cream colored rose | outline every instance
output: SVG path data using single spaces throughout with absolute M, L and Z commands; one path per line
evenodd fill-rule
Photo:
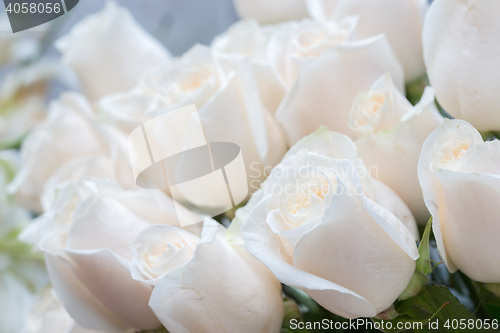
M 290 148 L 284 158 L 285 159 L 296 154 L 301 151 L 307 151 L 317 153 L 330 158 L 339 159 L 348 159 L 355 166 L 356 170 L 364 189 L 365 195 L 369 198 L 390 211 L 406 226 L 416 240 L 420 239 L 417 225 L 413 216 L 408 207 L 394 191 L 385 184 L 375 178 L 372 178 L 372 174 L 376 174 L 379 169 L 375 166 L 366 166 L 364 160 L 359 156 L 357 147 L 355 142 L 345 135 L 335 132 L 329 131 L 324 127 L 322 127 L 310 135 L 303 138 Z M 242 210 L 250 211 L 256 202 L 253 196 L 249 203 Z
M 215 37 L 211 47 L 215 53 L 233 55 L 243 56 L 250 62 L 256 82 L 259 93 L 263 104 L 271 114 L 275 112 L 285 93 L 286 89 L 275 71 L 274 67 L 269 60 L 268 52 L 270 39 L 277 27 L 273 25 L 269 26 L 260 26 L 256 20 L 248 20 L 238 21 L 225 32 L 220 35 Z
M 42 211 L 40 196 L 49 182 L 52 188 L 65 182 L 85 176 L 105 177 L 113 179 L 126 187 L 131 187 L 135 185 L 132 175 L 127 153 L 127 138 L 115 129 L 98 121 L 86 99 L 81 95 L 74 93 L 65 93 L 59 99 L 51 104 L 47 119 L 34 129 L 25 140 L 22 147 L 23 166 L 11 185 L 9 190 L 14 193 L 22 205 L 38 212 Z
M 152 117 L 193 104 L 195 104 L 207 142 L 232 142 L 240 147 L 248 175 L 251 164 L 261 170 L 278 162 L 285 153 L 285 144 L 280 128 L 272 116 L 262 105 L 250 63 L 241 57 L 234 55 L 221 55 L 202 45 L 196 45 L 178 60 L 158 70 L 148 73 L 137 87 L 126 93 L 114 95 L 103 99 L 100 104 L 101 110 L 120 124 L 126 130 L 130 130 Z
M 347 159 L 333 159 L 304 149 L 282 161 L 275 167 L 254 200 L 252 209 L 245 214 L 241 231 L 248 251 L 265 264 L 281 282 L 304 290 L 317 302 L 330 311 L 346 318 L 371 317 L 389 307 L 406 287 L 413 274 L 418 254 L 414 238 L 410 232 L 396 216 L 368 197 L 369 190 L 359 177 L 357 167 Z
M 137 280 L 154 285 L 167 275 L 171 271 L 190 262 L 194 258 L 194 253 L 200 241 L 200 237 L 184 229 L 172 226 L 164 225 L 157 225 L 149 228 L 142 232 L 134 242 L 133 246 L 134 258 L 132 266 L 132 277 Z
M 430 82 L 436 93 L 437 100 L 448 113 L 454 117 L 466 120 L 480 131 L 500 130 L 500 113 L 498 112 L 500 84 L 498 78 L 500 74 L 500 45 L 497 41 L 500 30 L 500 2 L 496 1 L 472 0 L 440 0 L 432 3 L 425 21 L 423 34 L 424 57 Z
M 279 332 L 282 323 L 284 311 L 281 295 L 281 285 L 265 266 L 240 247 L 234 247 L 227 241 L 224 228 L 214 220 L 205 219 L 200 237 L 177 227 L 162 225 L 152 226 L 142 232 L 135 241 L 133 246 L 135 253 L 132 275 L 137 279 L 155 286 L 149 303 L 154 312 L 166 328 L 171 332 L 240 332 L 244 333 Z
M 346 43 L 352 39 L 351 35 L 356 23 L 355 19 L 348 18 L 337 23 L 333 21 L 327 22 L 322 22 L 309 19 L 304 19 L 300 21 L 287 22 L 273 27 L 273 32 L 270 37 L 267 53 L 269 61 L 277 76 L 284 88 L 289 89 L 295 82 L 302 68 L 312 60 L 318 57 L 332 48 Z
M 132 279 L 130 269 L 133 258 L 131 246 L 136 236 L 148 227 L 155 224 L 178 224 L 178 219 L 171 199 L 159 191 L 151 190 L 124 191 L 112 182 L 102 179 L 85 179 L 69 184 L 60 189 L 52 206 L 21 234 L 24 240 L 35 242 L 44 254 L 50 278 L 58 297 L 70 315 L 80 326 L 93 330 L 100 330 L 108 332 L 119 332 L 129 329 L 155 329 L 160 327 L 160 323 L 148 305 L 152 290 L 150 285 Z
M 371 172 L 372 176 L 381 181 L 397 193 L 410 208 L 417 221 L 421 224 L 425 224 L 430 216 L 424 202 L 417 175 L 417 165 L 422 145 L 427 136 L 442 123 L 443 118 L 439 113 L 434 102 L 434 95 L 431 88 L 427 88 L 419 103 L 414 108 L 395 87 L 389 75 L 385 75 L 374 83 L 368 92 L 360 94 L 353 105 L 350 115 L 349 125 L 356 134 L 356 144 L 359 155 L 367 165 Z
M 370 0 L 306 0 L 309 13 L 312 17 L 320 21 L 339 20 L 346 17 L 353 16 L 358 16 L 358 23 L 354 33 L 360 38 L 367 38 L 381 33 L 385 34 L 395 54 L 403 67 L 406 82 L 410 82 L 419 78 L 425 74 L 425 68 L 422 53 L 422 23 L 428 7 L 427 0 L 380 0 L 376 1 Z
M 348 125 L 349 112 L 358 93 L 363 90 L 368 89 L 371 84 L 384 73 L 389 72 L 394 80 L 395 85 L 400 91 L 404 91 L 404 81 L 401 67 L 384 36 L 380 35 L 369 39 L 340 44 L 326 51 L 303 66 L 297 79 L 285 96 L 276 113 L 276 118 L 284 128 L 289 144 L 293 144 L 303 137 L 315 131 L 318 127 L 323 125 L 332 130 L 351 135 L 355 134 Z
M 500 203 L 500 140 L 484 142 L 479 132 L 468 123 L 462 120 L 450 120 L 446 119 L 440 128 L 431 133 L 423 145 L 418 167 L 418 174 L 426 205 L 433 216 L 433 230 L 437 243 L 439 252 L 451 273 L 458 269 L 474 280 L 487 283 L 500 283 L 500 259 L 498 255 L 500 248 L 498 240 L 500 233 L 500 225 L 498 221 L 498 207 Z
M 118 6 L 113 2 L 108 2 L 101 12 L 87 17 L 79 23 L 65 36 L 57 42 L 56 46 L 62 54 L 62 61 L 75 71 L 79 79 L 82 90 L 91 101 L 95 100 L 105 95 L 122 91 L 132 88 L 143 73 L 151 68 L 162 65 L 169 60 L 169 53 L 141 27 L 137 24 L 128 10 Z

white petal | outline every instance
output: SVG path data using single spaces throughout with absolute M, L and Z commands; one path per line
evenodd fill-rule
M 73 263 L 71 268 L 72 272 L 83 285 L 87 294 L 98 302 L 96 309 L 116 320 L 124 328 L 134 328 L 143 330 L 150 329 L 155 329 L 160 326 L 158 320 L 147 305 L 151 294 L 151 287 L 132 279 L 128 268 L 129 264 L 108 250 L 86 251 L 67 250 L 66 253 Z M 83 326 L 94 329 L 104 329 L 89 321 L 76 321 Z M 71 315 L 76 318 L 76 313 L 70 311 L 69 307 L 65 304 Z M 54 283 L 56 290 L 64 303 L 61 294 Z M 80 299 L 73 299 L 72 302 L 78 303 Z
M 500 14 L 500 2 L 496 1 L 470 0 L 442 0 L 433 2 L 426 16 L 423 33 L 424 58 L 430 82 L 436 92 L 437 100 L 449 114 L 456 118 L 465 119 L 480 131 L 500 130 L 500 115 L 498 111 L 500 85 L 498 78 L 500 71 L 500 62 L 498 58 L 500 51 L 500 45 L 497 41 L 500 30 L 500 22 L 497 18 Z
M 174 332 L 240 332 L 245 333 L 274 332 L 280 329 L 284 310 L 281 298 L 281 287 L 278 282 L 262 264 L 243 250 L 239 248 L 233 248 L 224 241 L 216 239 L 213 243 L 202 243 L 196 251 L 195 257 L 191 263 L 171 273 L 155 287 L 150 302 L 151 308 L 169 331 Z
M 368 89 L 373 82 L 386 72 L 390 72 L 396 86 L 400 91 L 404 91 L 402 68 L 394 56 L 385 37 L 380 35 L 369 39 L 337 46 L 321 55 L 303 67 L 296 82 L 288 92 L 276 113 L 276 117 L 283 126 L 290 145 L 296 143 L 300 138 L 313 132 L 321 125 L 325 125 L 331 130 L 350 135 L 354 134 L 348 125 L 348 117 L 353 101 L 360 91 Z
M 406 287 L 414 272 L 415 264 L 414 260 L 418 255 L 415 242 L 407 229 L 402 225 L 397 229 L 387 223 L 392 219 L 400 223 L 397 219 L 388 215 L 388 211 L 370 201 L 364 203 L 371 216 L 365 211 L 356 207 L 356 203 L 343 200 L 334 203 L 324 218 L 324 222 L 303 238 L 296 247 L 293 260 L 294 266 L 349 289 L 366 299 L 374 308 L 377 314 L 386 309 L 399 295 Z M 331 299 L 335 307 L 329 310 L 333 311 L 337 308 L 347 312 L 343 298 Z M 354 317 L 367 316 L 361 309 L 350 309 L 350 318 Z M 410 258 L 405 251 L 411 253 Z
M 141 27 L 135 21 L 130 13 L 126 9 L 117 6 L 113 1 L 106 5 L 103 11 L 88 17 L 73 28 L 70 33 L 58 41 L 56 45 L 63 55 L 63 62 L 67 64 L 76 72 L 85 93 L 91 100 L 95 100 L 105 95 L 127 90 L 133 87 L 139 78 L 147 69 L 164 64 L 169 58 L 168 52 Z
M 267 203 L 263 201 L 255 207 L 250 214 L 247 224 L 241 229 L 249 252 L 266 265 L 281 282 L 288 285 L 303 289 L 320 304 L 330 310 L 347 318 L 354 318 L 360 316 L 372 317 L 377 313 L 371 304 L 361 296 L 354 292 L 342 286 L 293 266 L 292 261 L 285 250 L 281 241 L 270 229 L 266 222 L 266 209 Z M 308 261 L 316 261 L 309 259 L 312 257 L 308 257 Z

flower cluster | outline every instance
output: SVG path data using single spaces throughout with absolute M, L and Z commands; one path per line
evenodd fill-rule
M 235 9 L 242 18 L 207 46 L 197 44 L 177 58 L 135 22 L 130 12 L 110 1 L 101 12 L 87 17 L 55 43 L 64 65 L 78 81 L 78 90 L 61 93 L 45 110 L 44 87 L 47 77 L 67 77 L 59 67 L 43 72 L 44 62 L 24 68 L 36 78 L 28 82 L 22 70 L 6 80 L 0 93 L 0 148 L 15 148 L 0 153 L 0 304 L 4 308 L 17 309 L 18 321 L 8 312 L 0 314 L 1 333 L 57 333 L 208 332 L 290 332 L 292 323 L 305 322 L 309 316 L 322 316 L 331 323 L 363 317 L 395 322 L 426 322 L 449 305 L 451 309 L 441 318 L 494 319 L 500 294 L 500 221 L 497 214 L 500 203 L 500 110 L 497 106 L 500 3 L 493 0 L 437 0 L 433 2 L 414 0 L 323 0 L 263 1 L 235 0 Z M 193 202 L 180 202 L 168 180 L 185 179 L 190 172 L 206 175 L 208 167 L 221 171 L 222 188 L 176 188 Z M 219 204 L 219 194 L 249 192 L 243 204 L 214 217 L 206 203 Z M 206 165 L 179 153 L 169 162 L 156 160 L 155 151 L 179 151 L 194 148 L 210 162 Z M 220 165 L 228 159 L 218 147 L 233 147 L 241 158 L 231 169 Z M 139 181 L 133 166 L 150 162 L 154 169 Z M 131 137 L 138 130 L 147 147 L 141 151 Z M 246 181 L 233 182 L 236 167 L 245 170 Z M 11 51 L 16 40 L 0 37 L 0 45 Z M 182 116 L 178 111 L 194 105 L 196 115 Z M 0 55 L 0 64 L 13 58 L 9 52 Z M 203 134 L 203 145 L 199 143 L 195 128 Z M 149 126 L 155 119 L 163 122 L 160 127 Z M 192 131 L 180 123 L 196 124 Z

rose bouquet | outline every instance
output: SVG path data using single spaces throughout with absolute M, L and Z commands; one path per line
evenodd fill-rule
M 198 44 L 176 58 L 137 23 L 129 11 L 110 1 L 103 10 L 84 19 L 55 44 L 63 66 L 41 75 L 34 64 L 20 72 L 38 73 L 32 81 L 18 73 L 4 82 L 6 92 L 0 96 L 0 191 L 0 306 L 0 331 L 5 333 L 260 332 L 374 331 L 498 330 L 500 315 L 500 142 L 500 110 L 496 105 L 500 64 L 498 39 L 500 4 L 493 0 L 376 0 L 342 0 L 234 1 L 241 19 L 207 45 Z M 27 81 L 42 87 L 48 78 L 64 78 L 66 70 L 76 77 L 76 89 L 59 94 L 44 111 L 44 89 L 28 89 Z M 0 45 L 9 51 L 17 41 L 0 38 Z M 33 99 L 37 107 L 27 108 Z M 0 58 L 10 60 L 6 51 Z

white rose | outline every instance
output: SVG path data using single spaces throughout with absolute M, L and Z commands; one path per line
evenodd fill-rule
M 418 253 L 413 236 L 398 218 L 366 195 L 369 191 L 359 177 L 357 168 L 347 159 L 334 159 L 310 151 L 302 150 L 286 159 L 275 167 L 259 192 L 253 209 L 248 212 L 241 230 L 248 250 L 268 267 L 282 283 L 302 289 L 321 305 L 330 311 L 346 318 L 372 317 L 389 307 L 406 287 L 413 274 Z
M 150 225 L 166 223 L 177 224 L 178 220 L 171 199 L 159 191 L 150 190 L 124 191 L 114 184 L 106 180 L 94 180 L 84 179 L 78 182 L 68 184 L 60 190 L 52 206 L 33 224 L 22 235 L 23 239 L 38 243 L 39 248 L 44 252 L 48 272 L 57 295 L 70 315 L 80 325 L 89 329 L 115 332 L 127 329 L 154 329 L 159 327 L 160 323 L 148 305 L 149 299 L 152 291 L 150 286 L 133 279 L 130 274 L 130 268 L 133 258 L 131 245 L 135 237 Z
M 403 66 L 406 82 L 410 82 L 419 78 L 426 73 L 422 53 L 422 22 L 428 6 L 427 0 L 338 0 L 334 1 L 328 0 L 307 0 L 308 13 L 314 18 L 323 21 L 327 21 L 332 19 L 337 20 L 350 16 L 358 16 L 359 20 L 355 30 L 356 35 L 361 38 L 367 38 L 381 33 L 385 34 L 396 56 Z
M 194 258 L 194 253 L 200 241 L 199 235 L 194 234 L 184 229 L 178 227 L 166 225 L 157 225 L 148 228 L 137 237 L 132 246 L 134 254 L 134 258 L 131 270 L 132 277 L 137 280 L 153 285 L 157 284 L 161 280 L 171 271 L 190 262 Z
M 120 122 L 124 128 L 129 130 L 154 116 L 192 104 L 196 105 L 207 142 L 231 142 L 240 146 L 247 172 L 252 164 L 260 170 L 268 166 L 276 164 L 285 153 L 286 147 L 279 126 L 268 111 L 262 106 L 250 63 L 238 56 L 216 54 L 206 46 L 196 45 L 178 60 L 158 70 L 149 72 L 137 87 L 126 93 L 114 95 L 103 99 L 100 104 L 102 111 Z
M 349 112 L 358 93 L 369 88 L 371 84 L 383 74 L 389 71 L 394 81 L 395 85 L 400 91 L 404 91 L 404 82 L 402 68 L 392 52 L 384 36 L 380 35 L 375 37 L 359 41 L 344 43 L 333 47 L 303 66 L 295 82 L 287 93 L 276 113 L 277 120 L 282 124 L 290 144 L 294 143 L 304 136 L 309 134 L 322 125 L 326 125 L 329 129 L 350 135 L 354 134 L 348 125 Z
M 313 59 L 318 57 L 326 51 L 334 47 L 348 42 L 356 23 L 355 19 L 348 18 L 338 23 L 332 21 L 328 22 L 321 22 L 307 19 L 297 22 L 293 21 L 274 26 L 273 32 L 269 41 L 267 54 L 271 65 L 283 86 L 288 90 L 296 80 L 302 67 Z
M 498 57 L 500 53 L 500 45 L 497 41 L 500 30 L 500 2 L 496 1 L 456 0 L 441 0 L 433 2 L 426 17 L 423 34 L 424 58 L 429 79 L 436 93 L 437 100 L 449 114 L 456 118 L 460 118 L 469 122 L 480 131 L 500 130 L 500 113 L 498 112 L 500 84 L 498 78 L 500 74 L 500 61 Z
M 414 108 L 394 86 L 389 75 L 385 75 L 375 82 L 367 93 L 361 93 L 356 100 L 351 111 L 349 124 L 359 140 L 355 141 L 359 155 L 365 162 L 375 178 L 381 181 L 395 191 L 404 201 L 408 205 L 419 224 L 425 224 L 429 217 L 429 213 L 425 205 L 418 180 L 417 165 L 422 145 L 427 136 L 442 123 L 443 118 L 439 113 L 434 102 L 434 95 L 431 88 L 426 89 L 419 103 Z
M 45 118 L 47 109 L 46 96 L 47 84 L 50 79 L 58 78 L 68 82 L 66 74 L 58 64 L 53 61 L 43 60 L 25 66 L 16 68 L 4 76 L 0 89 L 0 148 L 11 146 L 16 146 L 31 129 Z
M 312 134 L 301 139 L 288 151 L 284 158 L 285 159 L 303 150 L 305 150 L 323 155 L 330 158 L 339 159 L 348 159 L 355 167 L 367 197 L 387 209 L 397 217 L 409 230 L 416 241 L 420 239 L 417 225 L 413 216 L 408 207 L 395 192 L 384 183 L 372 178 L 372 165 L 368 169 L 364 161 L 359 155 L 356 145 L 350 138 L 340 133 L 328 131 L 325 127 L 321 127 Z M 248 211 L 252 209 L 256 199 L 252 199 L 243 209 Z
M 101 12 L 87 17 L 79 23 L 65 36 L 57 42 L 56 46 L 62 53 L 62 61 L 75 71 L 79 79 L 81 87 L 88 98 L 93 101 L 105 95 L 122 91 L 132 88 L 143 73 L 150 68 L 162 65 L 169 60 L 169 53 L 141 27 L 137 24 L 130 13 L 124 8 L 118 6 L 110 0 Z
M 134 243 L 135 255 L 133 273 L 135 278 L 155 286 L 149 303 L 154 312 L 166 328 L 171 332 L 240 332 L 244 333 L 279 332 L 282 323 L 284 311 L 281 295 L 281 285 L 266 267 L 243 249 L 231 246 L 226 239 L 225 229 L 214 220 L 204 219 L 201 237 L 176 227 L 162 225 L 152 226 L 141 233 Z
M 487 283 L 500 283 L 500 244 L 498 240 L 500 236 L 500 225 L 498 221 L 498 207 L 500 203 L 500 140 L 484 142 L 479 132 L 468 123 L 462 120 L 451 120 L 445 119 L 444 123 L 428 137 L 423 146 L 418 168 L 419 178 L 426 204 L 433 217 L 433 230 L 437 243 L 439 252 L 451 273 L 458 269 L 474 280 Z
M 259 0 L 234 0 L 234 4 L 236 12 L 242 18 L 252 18 L 256 19 L 263 24 L 270 24 L 284 21 L 300 19 L 307 16 L 305 0 L 275 0 L 271 1 Z
M 268 49 L 269 42 L 276 28 L 275 26 L 259 26 L 258 22 L 254 20 L 245 20 L 237 22 L 224 33 L 214 38 L 211 48 L 217 53 L 243 56 L 249 60 L 251 64 L 261 99 L 263 104 L 270 112 L 274 113 L 285 93 L 285 88 L 276 73 L 274 68 L 268 59 Z
M 109 126 L 98 122 L 87 101 L 83 96 L 75 93 L 66 93 L 61 96 L 59 100 L 52 103 L 50 107 L 47 119 L 36 127 L 23 142 L 22 150 L 23 166 L 11 185 L 9 190 L 15 194 L 20 203 L 34 211 L 40 212 L 42 208 L 40 202 L 40 195 L 49 181 L 54 186 L 66 181 L 86 175 L 98 177 L 106 177 L 116 180 L 122 185 L 128 187 L 135 186 L 127 154 L 127 138 Z

